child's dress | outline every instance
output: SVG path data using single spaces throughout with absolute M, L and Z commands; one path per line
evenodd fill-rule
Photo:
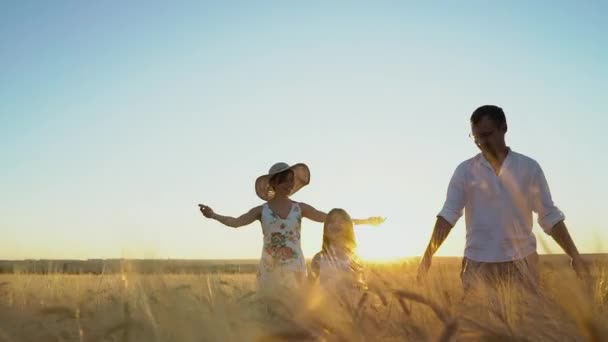
M 267 203 L 262 206 L 261 222 L 264 238 L 264 243 L 258 273 L 258 288 L 262 293 L 271 294 L 276 294 L 275 289 L 282 288 L 290 290 L 299 287 L 306 276 L 306 263 L 302 252 L 300 236 L 302 215 L 300 205 L 293 201 L 287 218 L 283 219 L 273 212 Z
M 318 275 L 320 284 L 324 289 L 331 291 L 341 290 L 358 292 L 367 288 L 364 277 L 361 263 L 356 255 L 341 254 L 333 253 L 331 249 L 325 252 L 320 252 L 315 255 L 312 261 L 311 266 L 313 270 Z

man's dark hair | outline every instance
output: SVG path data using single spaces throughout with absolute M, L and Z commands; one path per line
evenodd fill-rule
M 503 109 L 497 106 L 493 105 L 485 105 L 476 109 L 471 116 L 470 120 L 473 125 L 477 124 L 480 120 L 486 117 L 491 120 L 495 123 L 497 127 L 502 127 L 504 124 L 506 127 L 506 118 Z

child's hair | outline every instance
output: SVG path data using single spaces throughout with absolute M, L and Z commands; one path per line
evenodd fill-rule
M 333 208 L 327 215 L 324 224 L 323 233 L 322 252 L 326 253 L 331 246 L 333 241 L 329 236 L 328 231 L 331 220 L 332 217 L 337 216 L 341 217 L 344 221 L 342 228 L 344 233 L 340 235 L 344 240 L 344 244 L 350 253 L 356 252 L 357 244 L 354 232 L 354 225 L 352 220 L 350 216 L 344 209 L 338 208 Z

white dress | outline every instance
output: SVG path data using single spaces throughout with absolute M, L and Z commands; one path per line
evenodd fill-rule
M 264 242 L 258 272 L 258 290 L 268 293 L 272 293 L 278 288 L 293 289 L 298 287 L 306 276 L 306 263 L 302 252 L 300 236 L 302 215 L 300 205 L 293 201 L 287 218 L 283 219 L 273 212 L 267 203 L 262 206 L 261 222 L 264 238 Z

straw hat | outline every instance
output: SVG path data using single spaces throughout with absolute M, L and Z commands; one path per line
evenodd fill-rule
M 272 199 L 275 195 L 274 191 L 269 183 L 272 176 L 287 170 L 292 170 L 294 175 L 294 185 L 289 195 L 290 196 L 295 193 L 310 182 L 310 170 L 305 164 L 301 163 L 290 166 L 286 163 L 282 162 L 275 163 L 269 170 L 268 173 L 257 178 L 255 182 L 255 186 L 256 194 L 262 199 L 266 201 Z

